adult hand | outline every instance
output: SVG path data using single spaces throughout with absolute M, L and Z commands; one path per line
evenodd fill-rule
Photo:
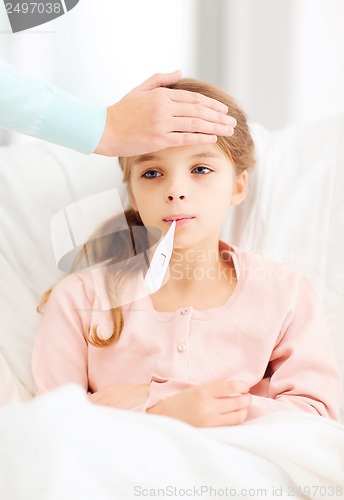
M 117 384 L 106 387 L 88 396 L 89 399 L 92 403 L 100 405 L 124 409 L 130 409 L 145 402 L 147 400 L 149 393 L 149 383 L 145 384 Z
M 251 396 L 248 392 L 249 388 L 246 383 L 239 381 L 233 381 L 221 380 L 214 382 L 193 386 L 165 399 L 160 401 L 155 405 L 147 410 L 147 413 L 151 413 L 167 416 L 178 419 L 197 427 L 205 427 L 228 426 L 240 424 L 246 420 L 248 410 L 251 400 Z
M 107 109 L 107 118 L 104 133 L 94 153 L 109 156 L 133 156 L 176 146 L 215 143 L 218 136 L 229 136 L 233 134 L 236 123 L 235 119 L 226 115 L 228 108 L 224 104 L 200 94 L 182 90 L 164 88 L 178 81 L 181 77 L 181 71 L 167 74 L 156 74 L 134 89 L 116 103 Z

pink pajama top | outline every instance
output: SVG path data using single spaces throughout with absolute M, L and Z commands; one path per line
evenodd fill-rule
M 92 393 L 112 384 L 135 384 L 150 383 L 149 397 L 146 402 L 132 410 L 144 411 L 160 400 L 190 386 L 222 379 L 244 381 L 249 385 L 252 398 L 248 419 L 279 411 L 304 411 L 339 420 L 340 388 L 340 376 L 333 347 L 320 304 L 308 279 L 280 264 L 265 261 L 256 252 L 248 252 L 233 246 L 230 248 L 238 279 L 235 290 L 223 306 L 198 311 L 191 304 L 172 312 L 159 312 L 155 309 L 149 295 L 123 306 L 124 326 L 119 341 L 110 347 L 102 348 L 94 347 L 85 341 L 84 332 L 96 325 L 101 333 L 110 336 L 113 328 L 111 312 L 101 307 L 92 272 L 88 271 L 67 275 L 53 290 L 35 341 L 32 366 L 38 395 L 67 383 L 76 383 Z M 220 240 L 218 249 L 230 247 Z

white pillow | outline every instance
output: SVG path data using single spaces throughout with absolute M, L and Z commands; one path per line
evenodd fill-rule
M 249 195 L 240 207 L 229 213 L 222 232 L 222 239 L 246 248 L 256 249 L 268 258 L 283 260 L 312 279 L 322 299 L 344 376 L 344 277 L 341 258 L 344 254 L 344 223 L 344 116 L 338 116 L 314 123 L 288 127 L 276 132 L 269 132 L 257 124 L 251 125 L 256 147 L 257 164 L 251 174 Z M 0 180 L 1 200 L 0 223 L 1 230 L 0 275 L 1 316 L 0 349 L 15 375 L 28 391 L 32 392 L 31 355 L 33 340 L 40 319 L 35 309 L 42 293 L 63 274 L 58 270 L 53 255 L 50 238 L 50 220 L 60 210 L 75 201 L 117 186 L 125 208 L 128 202 L 117 160 L 95 156 L 86 156 L 58 146 L 38 142 L 32 145 L 0 148 Z M 341 413 L 344 422 L 344 406 Z
M 2 353 L 0 351 L 0 388 L 1 386 L 0 395 L 0 406 L 4 404 L 15 402 L 24 402 L 32 399 L 32 395 L 28 391 L 19 381 L 14 375 Z
M 123 204 L 127 203 L 126 193 L 122 181 L 122 175 L 116 159 L 97 156 L 86 156 L 65 148 L 41 142 L 37 142 L 31 145 L 4 147 L 0 148 L 0 198 L 1 202 L 0 215 L 1 240 L 0 247 L 0 351 L 5 357 L 13 373 L 29 392 L 33 392 L 34 386 L 31 371 L 31 356 L 33 341 L 40 319 L 36 309 L 42 294 L 46 290 L 64 274 L 58 269 L 53 255 L 50 232 L 50 220 L 60 210 L 75 201 L 118 185 Z

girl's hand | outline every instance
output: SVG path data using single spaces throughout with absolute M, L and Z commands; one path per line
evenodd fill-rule
M 162 415 L 169 416 L 173 418 L 179 419 L 196 427 L 204 427 L 227 426 L 240 424 L 245 421 L 251 400 L 251 396 L 248 392 L 249 388 L 247 384 L 241 381 L 233 381 L 221 380 L 213 382 L 191 387 L 182 391 L 159 402 L 154 406 L 148 409 L 147 412 Z
M 106 387 L 92 394 L 88 395 L 90 401 L 95 404 L 124 409 L 130 409 L 142 404 L 147 400 L 149 393 L 149 383 L 145 384 L 117 384 Z

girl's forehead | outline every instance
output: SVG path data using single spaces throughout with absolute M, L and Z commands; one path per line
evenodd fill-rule
M 153 153 L 141 155 L 133 158 L 132 166 L 138 165 L 151 162 L 157 162 L 169 159 L 176 159 L 190 161 L 196 161 L 202 159 L 228 159 L 228 157 L 220 147 L 216 144 L 209 144 L 207 145 L 181 146 L 169 148 Z

